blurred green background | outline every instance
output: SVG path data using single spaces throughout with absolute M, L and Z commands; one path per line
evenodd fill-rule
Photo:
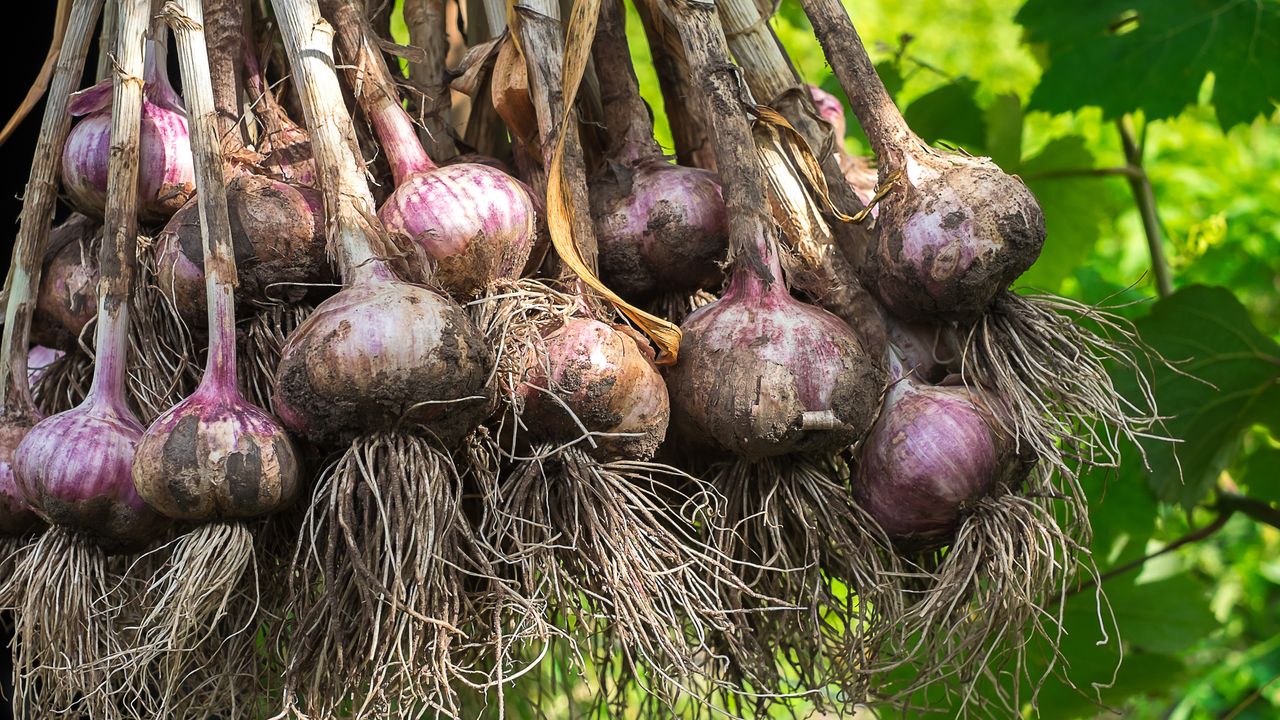
M 1110 601 L 1100 610 L 1087 584 L 1067 599 L 1062 648 L 1072 686 L 1051 678 L 1034 700 L 1043 718 L 1280 718 L 1280 387 L 1280 117 L 1280 0 L 844 0 L 886 84 L 914 129 L 926 139 L 989 156 L 1030 183 L 1045 209 L 1049 238 L 1038 264 L 1019 281 L 1020 289 L 1048 291 L 1107 306 L 1136 322 L 1146 341 L 1179 368 L 1153 371 L 1154 391 L 1177 447 L 1157 442 L 1129 448 L 1124 465 L 1085 476 L 1095 534 L 1092 550 Z M 805 80 L 842 97 L 797 0 L 783 0 L 771 23 Z M 579 714 L 591 691 L 551 662 L 538 695 L 507 703 L 511 715 L 569 717 Z M 661 97 L 638 18 L 632 8 L 628 26 L 643 93 L 655 111 L 659 141 L 671 148 Z M 1149 237 L 1162 247 L 1171 288 L 1157 288 Z M 1136 198 L 1148 183 L 1156 203 L 1145 224 Z M 850 116 L 849 150 L 868 155 L 865 139 Z M 1121 639 L 1100 630 L 1099 613 L 1113 617 Z M 1032 647 L 1028 654 L 1031 671 L 1044 667 L 1046 656 Z M 983 685 L 974 701 L 980 707 L 994 689 Z M 1126 154 L 1121 133 L 1128 133 L 1137 149 Z M 627 716 L 659 717 L 635 708 Z

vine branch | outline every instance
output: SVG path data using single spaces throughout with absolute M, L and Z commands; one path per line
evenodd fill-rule
M 1129 166 L 1118 166 L 1114 167 L 1086 168 L 1064 168 L 1024 174 L 1019 173 L 1025 180 L 1066 179 L 1070 178 L 1124 176 L 1132 180 L 1142 174 L 1141 168 L 1136 169 Z
M 1129 172 L 1127 176 L 1139 210 L 1148 247 L 1157 291 L 1160 297 L 1167 297 L 1173 290 L 1171 270 L 1164 252 L 1157 207 L 1152 184 L 1143 166 L 1142 151 L 1135 136 L 1132 119 L 1128 114 L 1117 119 L 1117 127 L 1120 135 Z
M 1243 514 L 1256 522 L 1280 529 L 1280 510 L 1267 501 L 1247 496 L 1229 489 L 1220 489 L 1218 498 L 1213 507 L 1219 514 L 1209 523 L 1185 534 L 1153 552 L 1112 568 L 1071 592 L 1072 595 L 1141 567 L 1149 561 L 1177 550 L 1182 547 L 1209 538 L 1221 530 L 1236 513 Z

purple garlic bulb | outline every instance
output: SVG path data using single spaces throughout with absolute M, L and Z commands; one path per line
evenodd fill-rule
M 913 547 L 934 547 L 949 542 L 965 512 L 966 504 L 993 492 L 1003 484 L 1019 481 L 1028 468 L 1015 453 L 1011 440 L 993 424 L 978 392 L 962 386 L 934 386 L 917 383 L 910 374 L 902 374 L 889 390 L 879 418 L 861 448 L 861 457 L 853 487 L 856 500 L 894 540 Z M 895 369 L 901 372 L 902 364 L 895 362 Z
M 194 173 L 186 113 L 181 100 L 170 85 L 165 68 L 163 45 L 148 40 L 140 139 L 138 205 L 140 219 L 150 223 L 165 221 L 194 194 Z M 108 79 L 75 94 L 69 106 L 71 115 L 82 118 L 70 131 L 62 156 L 62 185 L 78 210 L 100 220 L 105 212 L 110 149 L 112 81 Z
M 629 164 L 611 162 L 603 178 L 593 184 L 591 196 L 595 231 L 600 248 L 599 262 L 602 279 L 624 298 L 634 302 L 646 302 L 664 291 L 687 293 L 714 286 L 723 278 L 718 262 L 725 258 L 727 242 L 727 217 L 719 185 L 713 173 L 701 169 L 678 166 L 659 158 L 645 158 Z
M 537 440 L 567 442 L 581 437 L 584 431 L 618 434 L 595 439 L 602 453 L 611 457 L 642 459 L 651 458 L 665 437 L 670 413 L 667 389 L 654 363 L 654 357 L 646 339 L 627 326 L 614 326 L 587 318 L 572 318 L 545 337 L 546 353 L 530 359 L 529 375 L 520 392 L 526 403 L 523 416 L 530 434 Z
M 685 320 L 679 360 L 668 374 L 673 426 L 697 440 L 753 460 L 799 452 L 825 452 L 854 443 L 872 423 L 883 385 L 883 372 L 865 350 L 849 325 L 834 315 L 792 297 L 784 284 L 776 253 L 768 255 L 773 281 L 767 282 L 745 263 L 735 266 L 727 290 L 720 299 L 695 311 Z

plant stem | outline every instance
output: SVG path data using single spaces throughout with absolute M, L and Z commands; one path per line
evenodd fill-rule
M 728 220 L 730 253 L 735 270 L 745 270 L 755 279 L 767 284 L 773 282 L 777 251 L 772 223 L 766 221 L 765 176 L 760 164 L 750 126 L 738 94 L 738 68 L 730 61 L 728 44 L 713 4 L 699 0 L 669 0 L 675 24 L 683 45 L 691 77 L 701 91 L 702 116 L 706 119 L 721 179 Z
M 1124 115 L 1116 120 L 1130 174 L 1128 179 L 1139 210 L 1148 247 L 1157 291 L 1160 297 L 1166 297 L 1173 292 L 1172 274 L 1164 252 L 1157 206 L 1152 185 L 1143 165 L 1142 152 L 1135 138 L 1132 119 L 1129 115 Z
M 445 161 L 457 155 L 448 120 L 451 104 L 451 92 L 444 78 L 449 47 L 446 35 L 446 0 L 405 0 L 403 8 L 405 21 L 409 31 L 411 45 L 423 50 L 423 61 L 409 63 L 409 80 L 421 96 L 421 120 L 425 129 L 427 154 L 438 161 Z
M 607 155 L 625 164 L 660 158 L 660 152 L 653 136 L 653 128 L 648 109 L 640 93 L 627 42 L 625 23 L 625 10 L 621 0 L 603 0 L 592 52 L 600 82 L 603 119 L 609 143 Z
M 185 100 L 187 104 L 197 191 L 198 212 L 202 234 L 209 335 L 210 343 L 202 385 L 227 393 L 236 393 L 235 290 L 237 274 L 227 199 L 226 180 L 219 139 L 223 108 L 219 108 L 215 98 L 211 70 L 215 55 L 207 46 L 200 0 L 169 0 L 161 11 L 176 36 Z M 240 40 L 238 31 L 233 38 L 222 38 L 226 44 Z
M 498 36 L 507 29 L 507 4 L 502 0 L 482 0 L 485 11 L 484 15 L 488 26 L 488 37 L 492 38 Z
M 883 167 L 898 168 L 902 163 L 901 151 L 917 140 L 887 91 L 849 17 L 839 0 L 802 0 L 802 4 L 827 59 L 850 101 L 853 110 Z
M 714 153 L 708 140 L 704 119 L 699 116 L 690 84 L 687 63 L 679 37 L 662 11 L 660 0 L 636 0 L 635 4 L 643 26 L 664 101 L 665 111 L 672 135 L 677 161 L 680 165 L 716 170 Z
M 372 40 L 371 31 L 353 0 L 321 0 L 320 6 L 325 16 L 332 21 L 336 32 L 335 39 L 337 50 L 344 63 L 349 85 L 356 93 L 359 104 L 370 121 L 387 155 L 396 186 L 402 185 L 409 177 L 437 167 L 419 141 L 416 127 L 401 102 L 395 82 L 380 52 Z
M 466 109 L 466 122 L 462 140 L 464 145 L 483 155 L 496 158 L 511 159 L 511 147 L 508 138 L 508 130 L 494 108 L 492 96 L 494 66 L 490 65 L 488 70 L 474 87 L 466 91 L 469 95 L 469 105 Z M 478 0 L 465 0 L 458 5 L 461 12 L 465 5 L 466 20 L 465 33 L 468 45 L 472 49 L 501 35 L 504 27 L 499 27 L 496 32 L 492 30 L 493 23 L 487 15 L 486 4 Z
M 1228 513 L 1233 512 L 1239 512 L 1255 521 L 1275 528 L 1280 529 L 1280 511 L 1267 502 L 1232 491 L 1220 489 L 1216 506 L 1221 510 Z
M 204 30 L 203 35 L 207 36 L 208 58 L 208 73 L 213 84 L 213 98 L 217 115 L 217 128 L 221 142 L 226 142 L 229 151 L 242 149 L 244 145 L 243 126 L 239 123 L 241 111 L 240 98 L 243 87 L 242 47 L 243 29 L 243 0 L 204 0 Z
M 862 333 L 880 337 L 880 312 L 868 295 L 858 288 L 857 270 L 870 244 L 869 228 L 862 224 L 850 224 L 824 211 L 795 169 L 796 163 L 778 142 L 782 137 L 775 131 L 766 135 L 757 130 L 756 143 L 765 167 L 770 200 L 774 205 L 774 214 L 802 271 L 788 275 L 792 286 L 802 290 L 825 309 L 840 317 Z M 747 85 L 758 102 L 766 103 L 778 110 L 797 131 L 821 164 L 822 176 L 833 204 L 850 212 L 864 207 L 844 174 L 835 152 L 840 146 L 830 124 L 818 117 L 809 88 L 802 84 L 786 52 L 753 0 L 716 0 L 729 47 L 742 68 Z
M 245 72 L 245 84 L 249 94 L 249 100 L 264 128 L 268 145 L 278 136 L 288 131 L 292 124 L 283 108 L 279 104 L 264 75 L 260 64 L 248 37 L 242 38 L 242 62 Z
M 315 0 L 272 0 L 295 80 L 311 140 L 320 185 L 325 201 L 325 215 L 330 228 L 330 246 L 340 265 L 345 283 L 392 280 L 396 275 L 388 264 L 392 249 L 376 216 L 376 205 L 363 174 L 363 166 L 355 151 L 357 146 L 354 126 L 344 103 L 332 53 L 333 29 L 322 17 Z
M 135 274 L 138 218 L 138 184 L 146 38 L 151 7 L 149 0 L 121 0 L 115 58 L 107 196 L 103 238 L 99 254 L 99 282 L 98 317 L 95 338 L 96 354 L 93 377 L 86 404 L 97 402 L 121 406 L 126 376 L 125 359 L 129 322 L 128 302 Z
M 368 25 L 375 37 L 389 42 L 392 41 L 390 28 L 392 15 L 395 4 L 394 0 L 359 0 L 361 4 L 362 17 Z
M 518 34 L 524 54 L 528 76 L 530 97 L 536 112 L 544 167 L 549 169 L 559 133 L 566 133 L 563 157 L 563 174 L 569 185 L 568 199 L 572 204 L 572 234 L 584 263 L 596 273 L 598 252 L 589 205 L 585 165 L 576 112 L 568 114 L 564 127 L 559 126 L 564 113 L 562 64 L 565 50 L 557 0 L 516 0 L 514 32 Z M 576 275 L 566 264 L 562 279 L 576 282 Z
M 80 80 L 95 22 L 102 4 L 102 0 L 75 0 L 49 88 L 44 113 L 25 192 L 6 285 L 8 295 L 2 339 L 0 343 L 0 411 L 7 413 L 31 413 L 30 418 L 36 416 L 27 376 L 28 335 L 57 196 L 57 179 L 63 148 L 71 126 L 71 118 L 67 111 L 70 95 Z
M 117 17 L 118 7 L 115 2 L 107 2 L 102 13 L 102 28 L 99 38 L 99 50 L 95 73 L 95 79 L 100 81 L 109 77 L 111 68 L 111 53 L 114 46 L 117 29 Z

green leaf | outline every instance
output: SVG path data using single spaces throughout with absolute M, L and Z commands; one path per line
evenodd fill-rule
M 1219 626 L 1210 608 L 1206 588 L 1185 572 L 1153 582 L 1138 584 L 1122 581 L 1104 583 L 1104 589 L 1113 609 L 1121 637 L 1135 647 L 1158 653 L 1173 654 L 1192 648 Z
M 1147 484 L 1140 462 L 1126 462 L 1118 469 L 1092 468 L 1080 479 L 1089 504 L 1089 516 L 1094 533 L 1092 542 L 1093 558 L 1102 571 L 1145 556 L 1147 542 L 1155 534 L 1158 507 L 1155 497 Z M 1136 448 L 1125 447 L 1125 457 L 1136 457 Z
M 1051 680 L 1038 696 L 1039 718 L 1043 720 L 1077 720 L 1094 716 L 1115 717 L 1102 713 L 1099 705 L 1115 706 L 1132 696 L 1161 691 L 1174 686 L 1187 674 L 1184 663 L 1176 657 L 1138 651 L 1127 651 L 1113 679 L 1111 672 L 1120 658 L 1111 646 L 1070 647 L 1064 654 L 1071 666 L 1069 673 L 1075 688 L 1057 679 Z
M 1074 170 L 1093 167 L 1095 159 L 1083 137 L 1068 136 L 1053 140 L 1035 156 L 1013 170 L 1023 177 L 1040 202 L 1046 221 L 1047 237 L 1040 258 L 1018 281 L 1018 285 L 1057 291 L 1065 278 L 1088 258 L 1100 237 L 1102 225 L 1115 210 L 1105 182 L 1093 177 L 1035 177 L 1040 174 L 1061 170 Z
M 1106 604 L 1100 610 L 1093 592 L 1086 590 L 1068 598 L 1063 616 L 1063 634 L 1057 646 L 1061 656 L 1056 662 L 1055 676 L 1047 680 L 1036 701 L 1041 719 L 1070 720 L 1097 715 L 1101 705 L 1117 705 L 1130 696 L 1163 690 L 1177 683 L 1185 673 L 1184 663 L 1172 654 L 1189 646 L 1217 628 L 1205 592 L 1184 575 L 1166 581 L 1136 584 L 1129 577 L 1103 584 L 1116 617 L 1101 624 L 1098 616 L 1109 617 Z M 1028 645 L 1027 676 L 1033 679 L 1042 675 L 1052 655 L 1043 640 Z M 1174 623 L 1188 622 L 1186 629 Z M 1160 635 L 1179 635 L 1168 640 Z
M 905 80 L 902 74 L 900 65 L 895 59 L 888 59 L 880 62 L 875 65 L 877 73 L 883 82 L 890 97 L 896 99 L 898 95 L 902 90 L 905 83 Z
M 1212 98 L 1221 126 L 1227 128 L 1274 111 L 1280 91 L 1280 3 L 1275 0 L 1091 0 L 1087 2 L 1063 2 L 1059 0 L 1028 0 L 1015 18 L 1025 29 L 1028 42 L 1044 47 L 1049 63 L 1031 97 L 1030 108 L 1065 113 L 1087 106 L 1100 106 L 1108 119 L 1141 109 L 1149 120 L 1178 116 L 1186 106 L 1195 104 L 1208 75 L 1214 79 Z
M 1154 376 L 1154 390 L 1161 414 L 1172 417 L 1167 422 L 1167 433 L 1180 441 L 1175 447 L 1170 442 L 1144 442 L 1150 466 L 1149 481 L 1159 497 L 1191 507 L 1203 498 L 1232 457 L 1244 431 L 1256 423 L 1269 427 L 1274 433 L 1280 423 L 1280 345 L 1257 330 L 1239 301 L 1226 288 L 1189 286 L 1154 304 L 1151 314 L 1137 322 L 1142 338 L 1181 371 L 1157 366 Z
M 1259 448 L 1250 454 L 1244 461 L 1240 480 L 1247 488 L 1250 496 L 1260 500 L 1276 503 L 1280 503 L 1280 448 L 1267 446 Z
M 975 154 L 981 154 L 987 138 L 986 121 L 983 110 L 979 107 L 975 98 L 978 83 L 968 78 L 959 78 L 952 82 L 937 88 L 916 99 L 903 113 L 909 126 L 928 143 L 944 140 L 967 149 Z
M 776 8 L 775 17 L 782 19 L 793 27 L 811 30 L 811 25 L 800 2 L 792 1 L 781 2 L 776 4 Z
M 1022 137 L 1024 120 L 1021 102 L 1017 95 L 1011 94 L 998 95 L 985 112 L 987 135 L 985 145 L 986 151 L 997 164 L 1007 169 L 1017 167 L 1022 159 Z

